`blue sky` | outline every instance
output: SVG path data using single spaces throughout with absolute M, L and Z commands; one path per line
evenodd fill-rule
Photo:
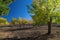
M 8 21 L 11 21 L 11 18 L 18 18 L 19 17 L 28 19 L 26 20 L 31 20 L 31 18 L 28 12 L 26 5 L 33 3 L 32 2 L 32 0 L 15 0 L 14 2 L 9 5 L 10 10 L 8 14 L 9 15 L 3 16 L 1 17 L 6 18 L 7 18 Z

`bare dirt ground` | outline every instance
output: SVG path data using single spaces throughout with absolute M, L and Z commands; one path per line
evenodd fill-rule
M 52 27 L 51 32 L 51 34 L 49 35 L 46 34 L 48 30 L 46 29 L 48 29 L 47 26 L 40 26 L 42 27 L 37 27 L 30 29 L 26 30 L 25 28 L 25 30 L 21 30 L 9 31 L 0 31 L 0 39 L 3 40 L 60 40 L 60 27 Z

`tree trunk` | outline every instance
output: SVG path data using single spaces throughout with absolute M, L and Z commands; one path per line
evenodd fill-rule
M 51 34 L 51 27 L 52 21 L 52 17 L 50 17 L 50 21 L 48 23 L 48 34 Z

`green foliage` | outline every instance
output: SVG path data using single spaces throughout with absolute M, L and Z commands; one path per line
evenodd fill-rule
M 3 25 L 9 25 L 9 23 L 8 23 L 7 19 L 3 18 L 0 18 L 0 26 Z
M 18 23 L 21 24 L 28 24 L 28 21 L 25 19 L 23 19 L 19 17 L 18 19 Z
M 7 14 L 9 11 L 8 5 L 13 2 L 11 1 L 13 0 L 0 0 L 0 16 L 4 15 L 8 15 Z
M 12 18 L 11 23 L 12 24 L 32 24 L 34 22 L 30 20 L 30 21 L 27 20 L 19 17 L 18 19 L 14 18 Z
M 14 18 L 11 19 L 11 22 L 8 22 L 7 19 L 3 18 L 0 18 L 0 27 L 1 25 L 5 25 L 16 24 L 32 24 L 34 22 L 31 20 L 27 20 L 19 17 L 18 19 Z
M 5 23 L 6 21 L 6 19 L 2 18 L 0 18 L 0 23 Z
M 28 12 L 31 12 L 29 13 L 34 15 L 32 16 L 31 16 L 37 26 L 38 25 L 46 24 L 50 21 L 50 17 L 52 17 L 53 21 L 54 19 L 56 23 L 57 22 L 60 20 L 59 16 L 60 18 L 60 0 L 33 0 L 31 5 L 28 5 L 27 8 L 28 8 Z
M 17 24 L 18 23 L 16 18 L 12 18 L 11 20 L 11 24 Z
M 22 18 L 19 17 L 18 20 L 17 20 L 19 24 L 22 24 Z

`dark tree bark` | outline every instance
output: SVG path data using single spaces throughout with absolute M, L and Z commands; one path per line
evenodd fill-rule
M 51 27 L 52 21 L 52 17 L 50 17 L 50 21 L 48 23 L 48 34 L 51 34 Z

